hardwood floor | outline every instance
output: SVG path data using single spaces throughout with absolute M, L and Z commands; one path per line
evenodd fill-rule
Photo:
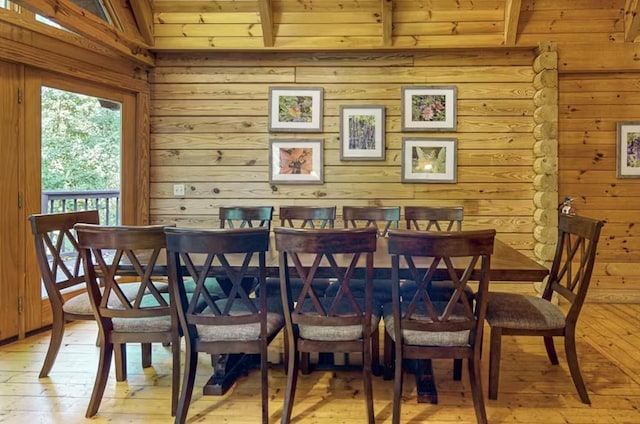
M 503 343 L 502 373 L 498 401 L 486 400 L 489 423 L 542 423 L 546 424 L 611 423 L 640 423 L 640 305 L 587 304 L 579 323 L 578 349 L 583 373 L 592 402 L 591 406 L 580 403 L 563 356 L 559 366 L 551 366 L 547 360 L 541 338 L 506 338 Z M 112 373 L 98 415 L 90 420 L 84 418 L 95 375 L 97 363 L 96 330 L 95 323 L 85 322 L 70 325 L 58 358 L 49 378 L 37 379 L 48 342 L 48 332 L 0 347 L 0 423 L 170 423 L 170 354 L 168 348 L 155 345 L 153 367 L 141 370 L 138 346 L 130 346 L 128 355 L 129 381 L 117 383 Z M 357 423 L 366 421 L 360 372 L 317 372 L 300 377 L 293 413 L 294 423 L 324 424 Z M 440 399 L 439 405 L 417 404 L 412 375 L 406 375 L 402 414 L 402 423 L 476 423 L 465 370 L 462 383 L 451 380 L 451 361 L 434 363 Z M 189 413 L 189 422 L 258 423 L 260 418 L 259 373 L 251 372 L 223 397 L 204 396 L 196 389 Z M 392 382 L 374 378 L 376 423 L 391 423 Z M 272 423 L 279 422 L 286 378 L 281 367 L 275 365 L 270 372 L 270 414 Z M 196 386 L 202 386 L 211 370 L 209 358 L 201 355 Z M 564 355 L 563 344 L 557 343 L 558 353 Z M 483 378 L 486 393 L 486 366 Z

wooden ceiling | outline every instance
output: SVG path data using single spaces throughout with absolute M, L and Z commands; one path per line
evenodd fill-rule
M 109 25 L 70 0 L 12 0 L 13 2 L 56 21 L 65 27 L 141 63 L 152 65 L 154 52 L 173 51 L 211 51 L 312 50 L 317 51 L 407 49 L 489 48 L 507 46 L 534 47 L 542 40 L 539 33 L 552 34 L 560 32 L 561 26 L 589 28 L 574 32 L 577 42 L 594 36 L 594 25 L 599 26 L 603 41 L 634 42 L 640 30 L 640 0 L 577 0 L 558 2 L 554 0 L 216 0 L 102 0 L 115 25 Z

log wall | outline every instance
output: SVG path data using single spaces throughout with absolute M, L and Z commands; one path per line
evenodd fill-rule
M 502 239 L 532 257 L 534 246 L 534 184 L 536 159 L 534 129 L 535 96 L 533 62 L 537 54 L 530 50 L 503 50 L 395 53 L 341 54 L 334 55 L 285 53 L 239 54 L 161 54 L 151 75 L 150 222 L 197 226 L 217 226 L 217 207 L 229 205 L 297 205 L 348 205 L 464 205 L 466 228 L 497 228 Z M 401 128 L 401 87 L 420 85 L 455 85 L 458 91 L 458 123 L 456 132 L 402 133 Z M 384 162 L 340 161 L 339 112 L 340 105 L 377 104 L 386 107 L 386 158 Z M 454 137 L 458 139 L 458 184 L 401 183 L 401 160 L 402 138 L 407 137 Z M 284 85 L 294 87 L 324 87 L 324 128 L 322 133 L 268 133 L 268 87 Z M 324 161 L 325 183 L 321 185 L 269 184 L 269 142 L 271 138 L 324 138 Z M 186 184 L 186 196 L 173 196 L 173 184 Z
M 572 197 L 578 214 L 606 220 L 603 230 L 589 298 L 609 302 L 640 302 L 638 291 L 640 280 L 637 269 L 640 258 L 640 179 L 634 178 L 616 179 L 616 124 L 620 121 L 640 121 L 640 72 L 630 73 L 574 73 L 561 75 L 559 86 L 559 138 L 559 193 L 561 198 L 567 196 Z

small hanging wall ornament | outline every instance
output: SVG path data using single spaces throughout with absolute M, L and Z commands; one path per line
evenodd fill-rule
M 575 215 L 576 213 L 575 209 L 572 203 L 573 199 L 567 196 L 562 204 L 560 204 L 559 209 L 560 213 L 567 215 Z

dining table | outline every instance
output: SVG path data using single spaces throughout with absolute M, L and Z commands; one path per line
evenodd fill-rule
M 538 262 L 503 241 L 497 236 L 494 243 L 494 250 L 491 261 L 491 282 L 517 282 L 530 283 L 542 281 L 547 275 L 549 270 Z M 225 393 L 233 384 L 238 377 L 247 372 L 247 358 L 243 355 L 220 355 L 214 363 L 214 372 L 203 388 L 203 394 L 220 395 Z M 437 393 L 431 363 L 428 359 L 415 365 L 415 370 L 418 398 L 419 403 L 437 403 Z M 387 237 L 378 237 L 376 251 L 374 255 L 374 273 L 373 278 L 377 280 L 391 280 L 392 261 L 387 246 Z M 269 250 L 266 255 L 266 276 L 279 278 L 279 267 L 278 252 L 275 247 L 275 242 L 272 234 Z M 330 278 L 335 277 L 328 261 L 324 260 L 317 269 L 316 278 Z M 345 255 L 336 254 L 334 257 L 338 265 L 346 265 L 349 258 Z M 400 279 L 411 279 L 408 269 L 404 267 L 401 259 Z M 416 267 L 427 267 L 431 259 L 424 258 L 416 259 Z M 356 271 L 354 278 L 364 278 L 364 268 Z M 439 279 L 448 279 L 447 272 L 443 269 Z M 229 262 L 233 265 L 233 255 L 228 255 Z M 460 266 L 462 270 L 467 261 L 461 260 Z M 295 274 L 293 267 L 290 271 Z M 363 265 L 365 258 L 361 258 Z M 454 258 L 454 267 L 456 262 Z

